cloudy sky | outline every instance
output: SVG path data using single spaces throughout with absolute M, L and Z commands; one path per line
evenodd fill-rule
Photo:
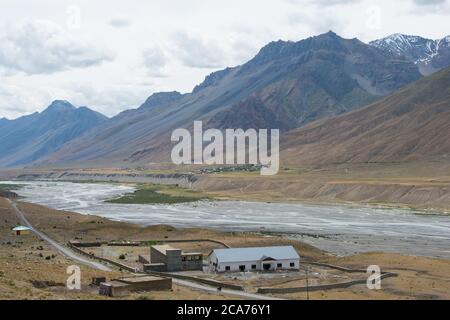
M 256 54 L 261 47 L 273 40 L 298 40 L 332 30 L 346 38 L 358 38 L 366 42 L 395 33 L 412 34 L 437 39 L 450 34 L 450 0 L 224 0 L 127 0 L 69 0 L 0 0 L 0 117 L 13 118 L 44 109 L 53 99 L 66 99 L 78 106 L 86 105 L 111 117 L 122 110 L 137 107 L 153 92 L 177 90 L 181 92 L 189 92 L 211 72 L 229 66 L 242 64 Z

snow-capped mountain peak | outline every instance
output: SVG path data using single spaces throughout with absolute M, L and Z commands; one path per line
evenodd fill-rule
M 397 33 L 384 38 L 370 42 L 370 44 L 392 54 L 404 57 L 408 60 L 414 62 L 420 66 L 424 74 L 435 71 L 435 69 L 439 69 L 450 65 L 450 35 L 442 39 L 434 40 L 412 35 L 406 35 Z

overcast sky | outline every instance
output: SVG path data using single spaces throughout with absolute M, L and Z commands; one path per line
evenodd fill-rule
M 86 105 L 111 117 L 124 109 L 138 107 L 152 92 L 177 90 L 181 92 L 189 92 L 211 72 L 225 67 L 242 64 L 255 55 L 262 46 L 273 40 L 299 40 L 331 30 L 346 38 L 358 38 L 366 42 L 395 33 L 403 33 L 438 39 L 450 34 L 450 0 L 274 0 L 94 0 L 0 0 L 0 117 L 15 118 L 22 115 L 42 110 L 55 99 L 65 99 L 78 106 Z

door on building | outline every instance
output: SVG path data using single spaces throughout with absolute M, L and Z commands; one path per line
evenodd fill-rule
M 276 260 L 270 257 L 265 257 L 262 261 L 263 270 L 265 271 L 269 271 L 275 269 L 273 268 L 273 264 L 275 261 Z

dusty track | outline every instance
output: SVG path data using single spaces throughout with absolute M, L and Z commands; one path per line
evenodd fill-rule
M 51 245 L 53 248 L 66 257 L 70 259 L 90 267 L 103 271 L 112 271 L 112 269 L 100 263 L 86 259 L 75 253 L 71 250 L 58 243 L 40 231 L 33 227 L 31 223 L 27 219 L 22 211 L 18 208 L 16 203 L 8 199 L 7 199 L 17 216 L 21 221 L 22 224 L 28 227 L 39 237 Z M 224 289 L 219 293 L 229 296 L 252 300 L 280 300 L 279 298 L 275 298 L 263 295 L 233 290 Z M 177 279 L 172 279 L 175 284 L 210 293 L 217 293 L 217 288 L 215 288 L 189 281 Z
M 28 227 L 39 237 L 48 243 L 60 253 L 68 258 L 76 261 L 85 265 L 104 271 L 112 271 L 110 268 L 100 263 L 94 261 L 88 260 L 76 254 L 69 249 L 58 243 L 43 233 L 33 227 L 29 221 L 26 218 L 23 212 L 17 207 L 16 203 L 8 199 L 6 200 L 10 203 L 16 214 L 23 224 Z

